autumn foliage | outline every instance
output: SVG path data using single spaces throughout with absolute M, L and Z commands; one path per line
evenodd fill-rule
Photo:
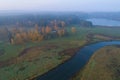
M 27 30 L 23 28 L 19 27 L 20 28 L 14 28 L 11 30 L 10 31 L 10 35 L 11 35 L 10 39 L 10 43 L 13 44 L 21 44 L 27 42 L 32 42 L 30 41 L 34 42 L 38 42 L 43 40 L 52 38 L 57 37 L 61 37 L 65 35 L 66 33 L 66 31 L 64 27 L 65 23 L 63 22 L 61 22 L 62 26 L 63 27 L 58 27 L 58 25 L 56 24 L 53 25 L 53 27 L 48 26 L 44 27 L 40 27 L 36 24 L 35 23 L 35 27 L 30 29 L 27 29 Z
M 71 30 L 72 33 L 76 33 L 76 28 L 74 27 L 72 27 Z

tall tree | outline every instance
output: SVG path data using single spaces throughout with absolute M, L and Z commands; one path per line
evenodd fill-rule
M 28 36 L 27 32 L 23 31 L 25 32 L 20 33 L 22 38 L 23 38 L 24 41 L 28 41 Z
M 65 26 L 65 22 L 63 21 L 61 21 L 61 26 L 64 27 Z
M 71 30 L 72 33 L 76 33 L 76 28 L 74 27 L 72 27 Z
M 43 26 L 41 29 L 41 33 L 44 34 L 45 34 L 45 28 Z
M 57 31 L 59 28 L 56 24 L 54 27 L 54 31 L 55 29 Z
M 15 38 L 15 43 L 18 44 L 22 44 L 24 41 L 20 33 L 16 33 Z
M 52 31 L 51 27 L 47 26 L 45 29 L 45 33 L 48 34 Z
M 65 29 L 64 28 L 62 29 L 57 30 L 57 34 L 58 32 L 59 37 L 64 36 L 65 32 Z

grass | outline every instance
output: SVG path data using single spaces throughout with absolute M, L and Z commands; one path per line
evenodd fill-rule
M 80 27 L 77 25 L 73 25 L 76 27 L 77 31 L 75 34 L 70 33 L 70 28 L 69 26 L 68 31 L 70 35 L 66 37 L 61 37 L 54 39 L 46 40 L 41 42 L 31 43 L 27 43 L 19 45 L 12 45 L 7 43 L 1 42 L 0 43 L 0 48 L 3 48 L 5 51 L 6 52 L 2 55 L 0 57 L 0 64 L 2 64 L 1 62 L 4 62 L 8 60 L 11 61 L 13 60 L 14 63 L 0 68 L 0 80 L 24 80 L 28 78 L 32 78 L 38 75 L 44 74 L 46 72 L 57 66 L 67 60 L 72 57 L 72 56 L 68 54 L 66 55 L 61 56 L 60 53 L 61 52 L 67 49 L 80 47 L 81 46 L 85 45 L 87 42 L 87 35 L 92 33 L 93 34 L 103 34 L 107 35 L 120 37 L 120 28 L 112 28 L 98 27 L 90 28 Z M 26 54 L 20 57 L 18 56 L 24 49 L 32 47 L 36 47 L 37 45 L 39 49 L 40 48 L 44 46 L 45 47 L 39 50 L 38 50 L 35 48 L 33 48 L 27 51 Z M 52 48 L 48 49 L 46 48 L 49 46 L 50 46 L 53 45 L 57 47 L 57 48 L 50 47 Z M 95 38 L 94 37 L 93 42 L 98 41 L 99 41 L 99 38 Z M 94 67 L 95 63 L 95 62 L 90 65 L 93 67 Z M 13 59 L 14 58 L 16 59 Z
M 120 80 L 120 75 L 119 77 L 120 73 L 119 74 L 120 66 L 119 68 L 120 60 L 120 47 L 114 46 L 109 46 L 105 47 L 99 50 L 93 55 L 88 63 L 81 72 L 80 72 L 71 80 Z

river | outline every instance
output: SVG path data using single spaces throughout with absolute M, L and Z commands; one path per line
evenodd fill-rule
M 79 50 L 75 56 L 73 58 L 61 65 L 52 70 L 41 76 L 39 76 L 35 79 L 40 80 L 68 80 L 77 72 L 84 67 L 87 62 L 88 62 L 90 58 L 93 54 L 95 52 L 101 48 L 105 46 L 112 45 L 120 45 L 120 41 L 112 41 L 108 42 L 98 42 L 100 43 L 91 44 L 87 46 L 85 46 Z

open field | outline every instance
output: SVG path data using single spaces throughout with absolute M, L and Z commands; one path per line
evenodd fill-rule
M 76 75 L 72 80 L 120 80 L 120 46 L 108 46 L 106 47 L 105 47 L 97 51 L 91 58 L 88 63 L 83 69 L 82 71 L 81 71 L 77 74 Z
M 91 28 L 85 27 L 80 27 L 77 25 L 73 25 L 75 26 L 77 31 L 75 34 L 69 32 L 71 31 L 70 27 L 67 27 L 67 29 L 70 35 L 66 37 L 60 37 L 53 39 L 46 40 L 39 42 L 31 42 L 18 45 L 12 45 L 8 43 L 0 42 L 0 80 L 21 80 L 30 79 L 39 75 L 41 75 L 62 63 L 71 58 L 78 49 L 75 48 L 77 48 L 85 45 L 86 44 L 99 41 L 110 40 L 114 40 L 113 36 L 116 37 L 117 40 L 120 40 L 120 28 L 114 28 L 96 27 Z M 90 34 L 94 34 L 94 35 L 87 36 Z M 96 34 L 100 34 L 96 36 L 94 36 Z M 108 36 L 107 38 L 106 40 L 106 36 Z M 108 38 L 109 37 L 111 38 Z M 70 51 L 71 50 L 73 51 Z

